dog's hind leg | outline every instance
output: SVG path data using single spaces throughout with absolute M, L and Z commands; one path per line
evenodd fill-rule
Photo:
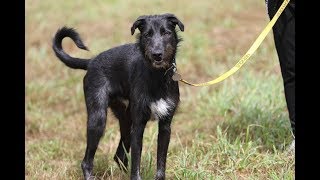
M 84 79 L 84 91 L 88 117 L 87 124 L 87 145 L 84 158 L 81 164 L 84 176 L 86 180 L 93 178 L 92 170 L 93 168 L 93 162 L 94 158 L 100 139 L 104 133 L 106 122 L 106 111 L 108 103 L 108 99 L 107 90 L 106 86 L 107 84 L 104 78 L 100 77 L 94 77 L 87 74 Z
M 116 101 L 111 102 L 110 106 L 114 114 L 119 120 L 120 129 L 121 137 L 114 159 L 117 163 L 119 167 L 127 172 L 128 163 L 128 159 L 126 153 L 129 153 L 130 147 L 130 138 L 131 126 L 132 122 L 130 116 L 130 111 L 124 103 L 119 100 L 114 100 Z M 125 168 L 122 167 L 124 166 Z

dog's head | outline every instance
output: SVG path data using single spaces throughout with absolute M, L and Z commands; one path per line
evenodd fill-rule
M 178 38 L 175 28 L 177 24 L 181 31 L 184 31 L 184 25 L 175 15 L 171 14 L 164 14 L 160 15 L 140 16 L 133 24 L 131 28 L 131 34 L 133 35 L 137 27 L 141 33 L 137 37 L 140 47 L 145 56 L 147 61 L 153 68 L 160 69 L 166 69 L 170 67 L 174 59 L 178 44 L 181 39 L 182 38 Z

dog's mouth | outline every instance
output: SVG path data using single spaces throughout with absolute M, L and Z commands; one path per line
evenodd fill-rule
M 164 53 L 164 56 L 163 53 L 147 53 L 149 54 L 145 54 L 147 55 L 147 59 L 149 59 L 149 61 L 152 67 L 156 69 L 163 69 L 165 70 L 170 67 L 170 62 L 169 55 Z
M 167 65 L 167 63 L 162 59 L 158 60 L 153 60 L 152 65 L 153 67 L 157 69 L 162 69 L 160 68 L 165 69 L 166 69 Z
M 163 61 L 162 56 L 153 56 L 153 58 L 152 59 L 156 62 L 162 62 Z
M 158 65 L 162 64 L 164 62 L 162 58 L 154 58 L 153 62 Z

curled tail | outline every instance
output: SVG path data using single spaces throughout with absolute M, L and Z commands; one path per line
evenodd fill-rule
M 63 27 L 57 31 L 54 38 L 53 39 L 53 43 L 52 47 L 57 57 L 66 65 L 71 68 L 78 69 L 82 69 L 87 70 L 88 62 L 89 64 L 89 59 L 85 59 L 75 58 L 70 56 L 63 50 L 62 45 L 62 41 L 65 37 L 69 37 L 70 38 L 74 41 L 78 48 L 85 50 L 89 50 L 88 49 L 83 43 L 79 35 L 73 28 Z

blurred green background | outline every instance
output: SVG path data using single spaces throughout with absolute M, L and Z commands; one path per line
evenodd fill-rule
M 97 0 L 87 1 L 83 0 L 73 1 L 27 0 L 25 4 L 26 10 L 26 127 L 26 179 L 82 179 L 80 164 L 85 152 L 86 112 L 81 81 L 86 71 L 69 69 L 56 58 L 51 48 L 51 41 L 57 29 L 65 25 L 76 29 L 80 34 L 84 42 L 89 48 L 90 52 L 79 50 L 70 39 L 66 38 L 62 43 L 66 52 L 75 57 L 90 58 L 105 50 L 118 45 L 136 41 L 130 33 L 130 28 L 138 16 L 152 14 L 173 13 L 185 24 L 185 31 L 178 34 L 183 38 L 176 57 L 178 69 L 185 79 L 197 83 L 208 81 L 228 70 L 242 57 L 268 22 L 269 22 L 264 1 L 248 0 L 237 1 L 229 0 L 202 0 L 194 1 L 176 0 L 172 1 L 162 0 L 138 0 L 134 1 L 116 0 L 101 1 Z M 235 74 L 221 83 L 207 87 L 191 87 L 180 83 L 181 103 L 172 125 L 172 133 L 167 162 L 167 179 L 294 179 L 294 156 L 285 152 L 286 146 L 292 141 L 279 64 L 271 31 L 260 47 L 245 65 Z M 98 179 L 129 179 L 128 175 L 121 172 L 112 159 L 120 138 L 118 122 L 109 111 L 105 135 L 101 141 L 95 157 L 94 173 Z M 144 179 L 152 179 L 155 173 L 157 122 L 149 122 L 144 135 L 144 144 L 142 158 L 142 174 Z

